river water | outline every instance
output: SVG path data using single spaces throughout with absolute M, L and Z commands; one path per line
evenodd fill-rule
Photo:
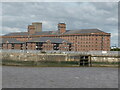
M 95 67 L 17 67 L 7 66 L 3 66 L 2 69 L 2 88 L 118 88 L 118 69 L 116 68 L 98 67 L 99 68 Z

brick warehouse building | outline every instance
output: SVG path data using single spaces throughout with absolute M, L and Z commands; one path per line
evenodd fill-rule
M 50 31 L 42 31 L 42 23 L 36 22 L 35 22 L 31 24 L 33 25 L 28 25 L 28 31 L 26 32 L 22 32 L 10 33 L 2 36 L 2 41 L 1 48 L 4 49 L 17 49 L 24 50 L 22 49 L 35 50 L 55 50 L 72 51 L 105 51 L 109 51 L 110 49 L 110 33 L 107 33 L 102 31 L 98 29 L 89 29 L 71 30 L 66 30 L 66 24 L 64 23 L 59 23 L 58 26 L 58 30 Z

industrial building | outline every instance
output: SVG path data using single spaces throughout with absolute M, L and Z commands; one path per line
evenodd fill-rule
M 110 38 L 111 34 L 109 33 L 107 33 L 98 29 L 88 29 L 70 30 L 66 30 L 66 24 L 64 23 L 59 23 L 58 26 L 58 30 L 48 31 L 43 31 L 42 28 L 42 23 L 36 22 L 35 22 L 31 24 L 33 25 L 28 25 L 28 29 L 27 32 L 17 32 L 11 33 L 1 36 L 2 37 L 2 41 L 1 48 L 4 49 L 12 49 L 25 50 L 23 49 L 32 50 L 53 50 L 70 51 L 109 51 L 110 49 Z

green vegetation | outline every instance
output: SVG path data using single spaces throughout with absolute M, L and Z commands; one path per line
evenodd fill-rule
M 103 64 L 112 65 L 119 65 L 120 63 L 120 62 L 92 62 L 92 64 L 102 64 L 105 65 Z
M 77 61 L 36 61 L 38 62 L 34 61 L 22 61 L 8 60 L 3 60 L 2 63 L 2 65 L 17 66 L 25 66 L 40 67 L 79 67 L 79 62 Z M 110 62 L 112 63 L 108 62 L 92 62 L 92 66 L 98 66 L 96 67 L 107 66 L 116 66 L 120 65 L 120 62 Z
M 2 65 L 6 65 L 19 66 L 34 66 L 47 67 L 72 67 L 79 66 L 78 62 L 76 61 L 37 61 L 39 62 L 31 61 L 19 61 L 7 60 L 3 60 L 2 63 Z

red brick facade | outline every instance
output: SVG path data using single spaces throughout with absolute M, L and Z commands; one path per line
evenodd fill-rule
M 28 33 L 30 34 L 34 34 L 35 32 L 35 26 L 31 25 L 29 25 L 28 28 Z
M 97 51 L 105 50 L 103 51 L 109 51 L 110 49 L 110 35 L 109 34 L 105 34 L 97 33 L 99 34 L 86 35 L 88 34 L 84 35 L 76 35 L 62 36 L 60 38 L 67 40 L 73 43 L 73 48 L 74 46 L 73 50 L 76 51 L 92 51 L 90 50 L 94 51 L 98 50 Z
M 12 44 L 5 43 L 7 44 L 2 44 L 2 48 L 5 49 L 22 49 L 20 50 L 27 48 L 25 49 L 36 50 L 40 50 L 41 47 L 43 51 L 44 50 L 55 50 L 72 51 L 102 51 L 100 50 L 109 51 L 110 49 L 110 33 L 101 32 L 91 33 L 84 33 L 68 34 L 62 34 L 66 32 L 66 24 L 62 23 L 59 24 L 58 25 L 58 30 L 60 33 L 59 35 L 55 34 L 51 35 L 53 34 L 47 35 L 34 35 L 35 31 L 35 27 L 33 25 L 29 25 L 28 28 L 28 34 L 23 36 L 2 36 L 2 38 L 16 38 L 16 40 L 25 42 L 29 40 L 32 40 L 33 38 L 44 37 L 51 37 L 64 39 L 72 43 L 73 44 L 69 45 L 65 42 L 64 42 L 58 46 L 55 46 L 57 45 L 50 42 L 52 41 L 47 41 L 41 45 L 36 45 L 38 44 L 33 42 L 29 43 L 25 44 L 27 45 L 23 44 L 14 44 L 14 48 Z
M 61 34 L 66 32 L 66 24 L 62 23 L 59 23 L 58 26 L 58 30 Z
M 64 42 L 60 44 L 58 44 L 58 47 L 55 43 L 51 43 L 51 41 L 46 41 L 46 43 L 41 44 L 43 45 L 37 45 L 39 44 L 32 42 L 34 43 L 27 43 L 27 49 L 30 50 L 42 50 L 46 51 L 47 49 L 47 51 L 54 50 L 69 51 L 71 51 L 71 47 L 72 49 L 71 45 L 65 42 Z

